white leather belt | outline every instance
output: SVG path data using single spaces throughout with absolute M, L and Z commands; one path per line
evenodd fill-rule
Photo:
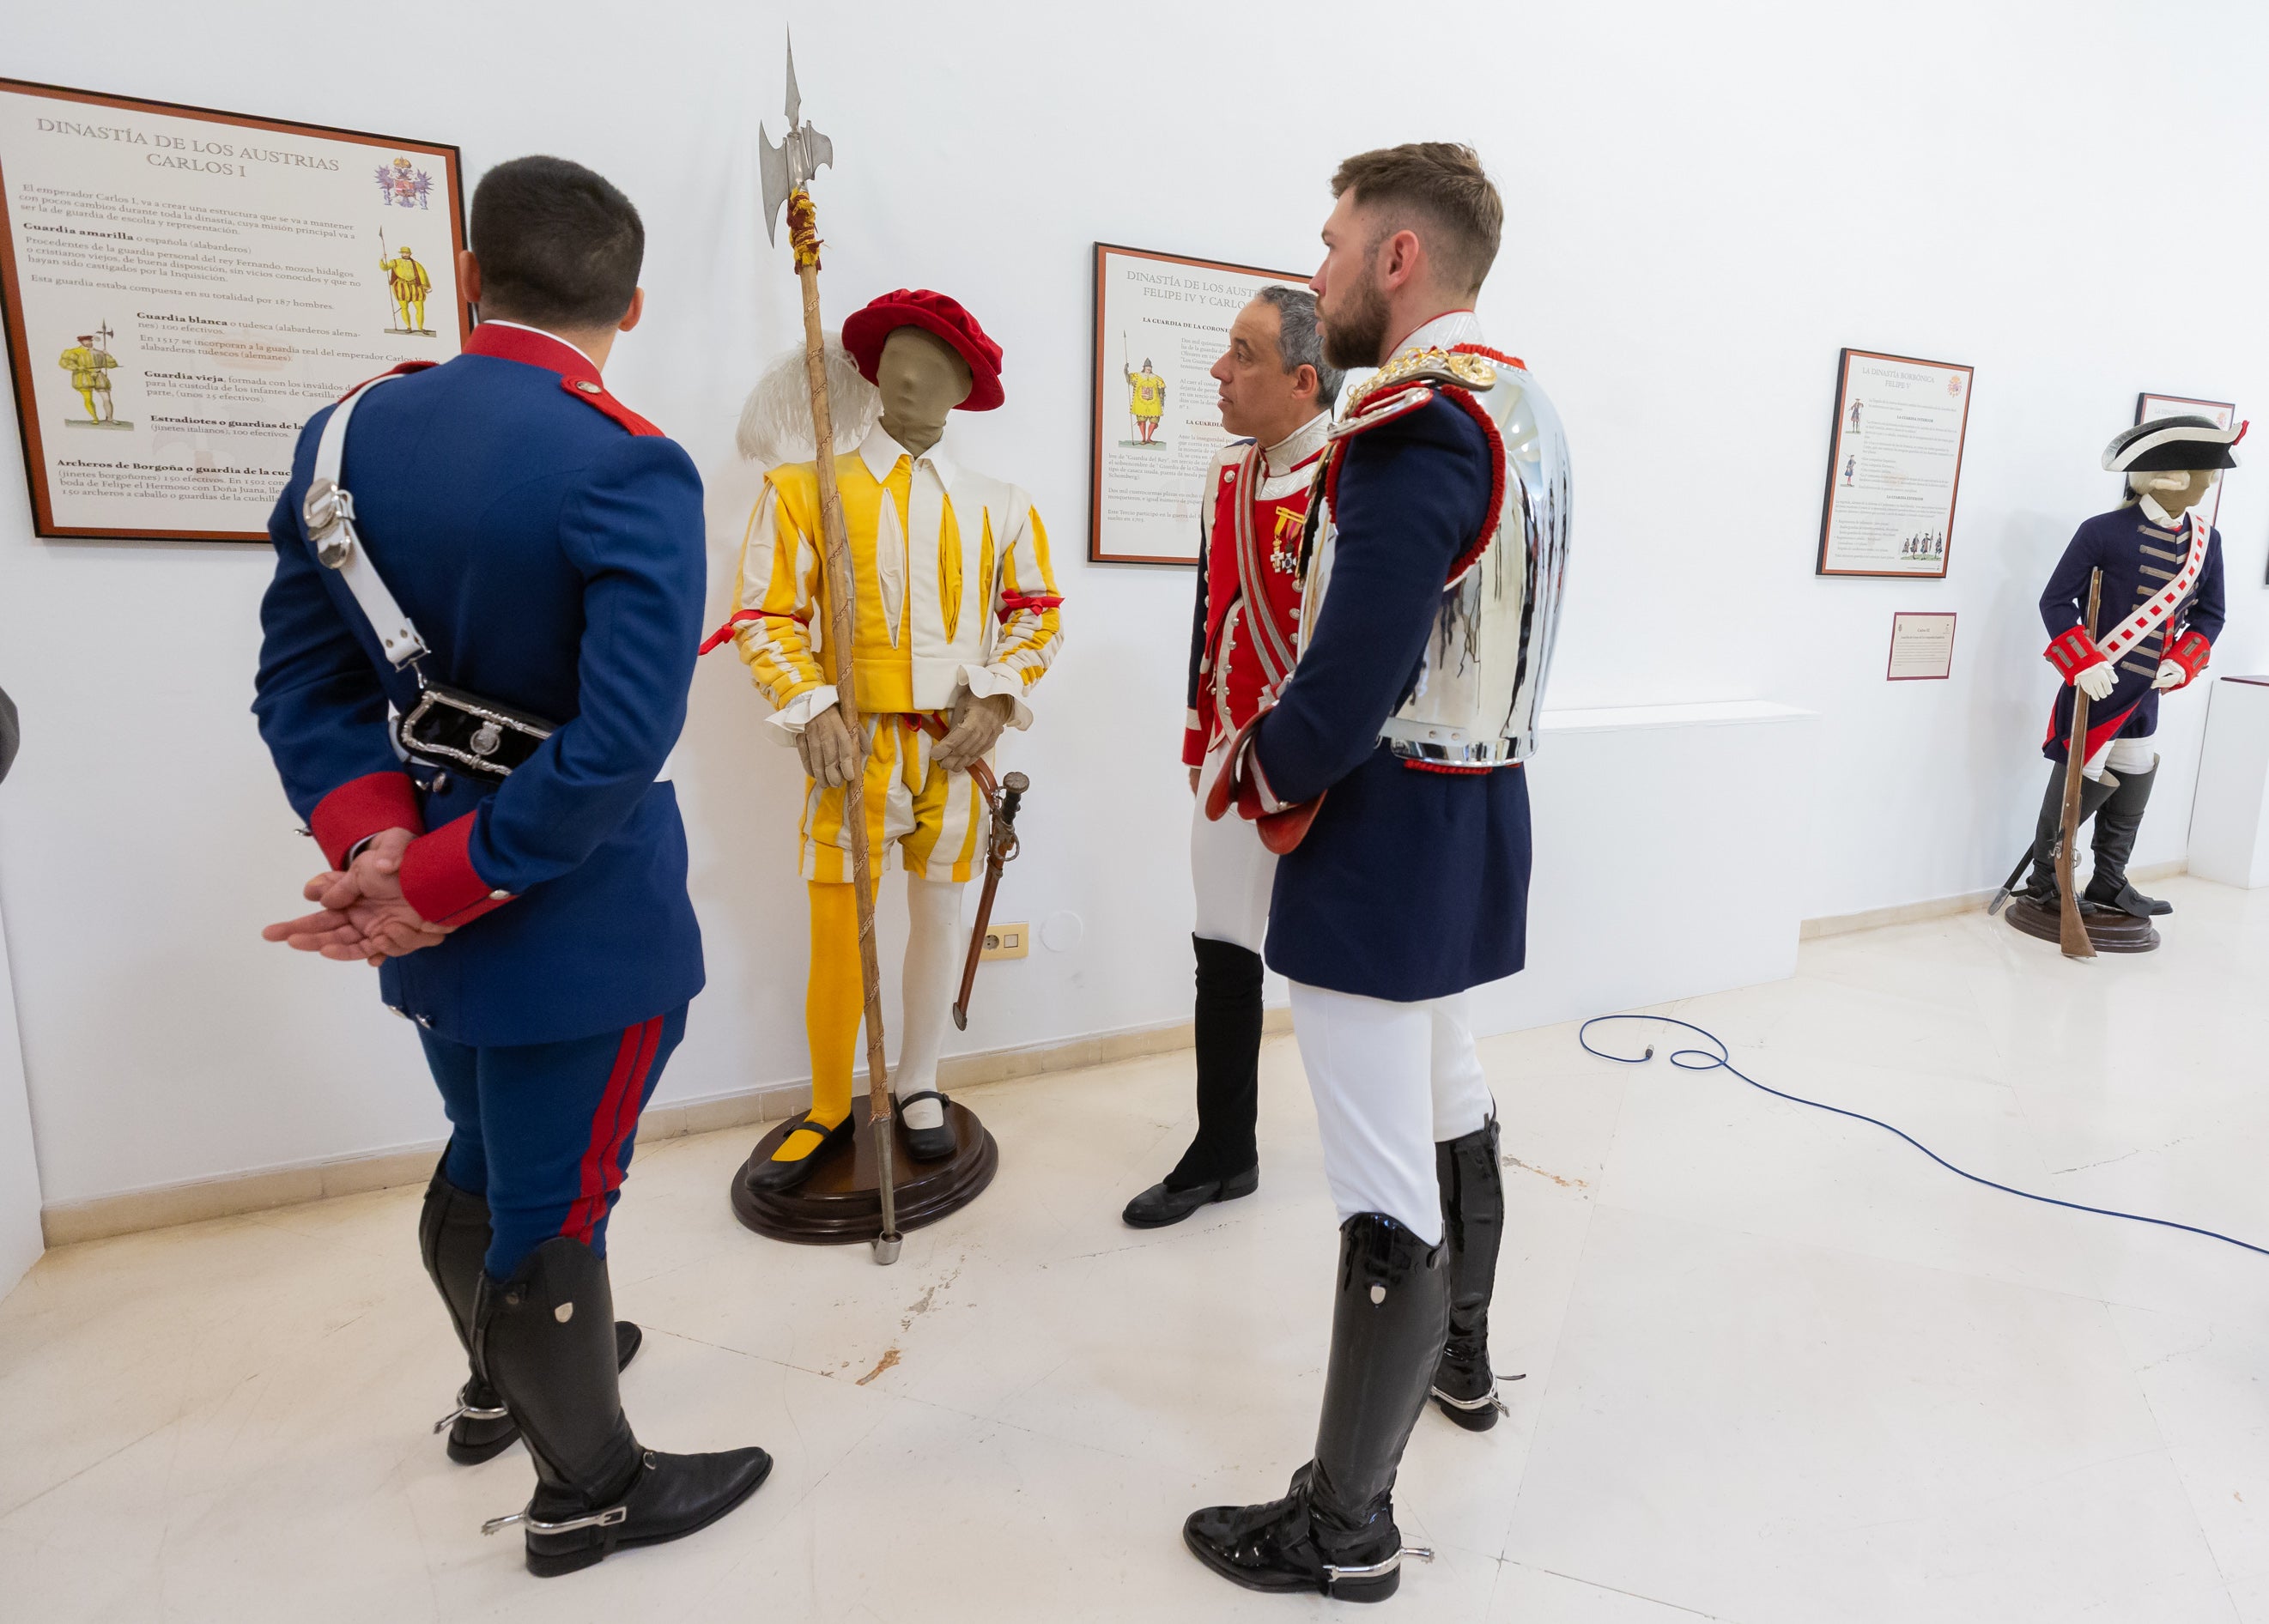
M 355 405 L 371 389 L 397 375 L 390 373 L 377 378 L 341 401 L 327 421 L 317 447 L 313 474 L 303 505 L 302 513 L 320 562 L 338 573 L 370 623 L 390 663 L 398 669 L 429 652 L 427 645 L 379 575 L 355 531 L 353 502 L 350 493 L 339 484 L 346 432 Z

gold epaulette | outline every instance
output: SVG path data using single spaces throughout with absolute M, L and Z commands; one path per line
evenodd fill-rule
M 1482 392 L 1493 388 L 1497 375 L 1495 365 L 1486 357 L 1430 348 L 1409 351 L 1394 358 L 1349 393 L 1345 411 L 1351 416 L 1361 411 L 1366 402 L 1377 395 L 1415 383 L 1443 384 Z

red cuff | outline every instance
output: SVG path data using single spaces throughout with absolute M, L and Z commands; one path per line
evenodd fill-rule
M 344 869 L 349 850 L 366 838 L 389 829 L 403 828 L 420 836 L 425 831 L 414 783 L 407 773 L 396 771 L 369 774 L 337 786 L 318 803 L 309 816 L 309 829 L 333 869 Z
M 2109 663 L 2109 659 L 2083 629 L 2074 625 L 2055 638 L 2044 651 L 2044 655 L 2068 683 L 2082 672 L 2098 665 Z
M 2180 666 L 2185 673 L 2184 685 L 2192 681 L 2206 668 L 2210 660 L 2211 644 L 2202 633 L 2193 631 L 2184 634 L 2166 654 L 2165 658 Z
M 399 877 L 405 899 L 427 922 L 455 928 L 513 900 L 511 894 L 494 890 L 479 875 L 469 859 L 469 847 L 478 813 L 469 813 L 410 843 L 403 857 Z

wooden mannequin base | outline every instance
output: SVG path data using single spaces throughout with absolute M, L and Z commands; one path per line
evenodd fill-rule
M 2162 945 L 2162 937 L 2150 920 L 2120 912 L 2082 909 L 2082 922 L 2097 953 L 2134 954 L 2151 951 Z M 2008 923 L 2021 933 L 2055 944 L 2061 940 L 2060 912 L 2024 897 L 2011 901 L 2005 912 Z
M 802 1244 L 850 1244 L 872 1241 L 881 1231 L 876 1164 L 868 1098 L 862 1094 L 853 1101 L 853 1120 L 859 1125 L 852 1140 L 820 1153 L 820 1162 L 802 1185 L 787 1192 L 752 1192 L 746 1182 L 746 1171 L 768 1161 L 790 1132 L 795 1118 L 775 1126 L 762 1138 L 732 1179 L 730 1195 L 735 1215 L 749 1229 L 771 1238 Z M 996 1142 L 974 1113 L 955 1101 L 945 1107 L 947 1125 L 955 1132 L 955 1149 L 950 1156 L 923 1163 L 911 1156 L 902 1123 L 894 1126 L 894 1180 L 897 1224 L 902 1232 L 934 1222 L 972 1202 L 990 1183 L 999 1165 Z

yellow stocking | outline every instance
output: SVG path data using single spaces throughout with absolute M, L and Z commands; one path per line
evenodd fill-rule
M 813 1154 L 823 1141 L 820 1129 L 835 1127 L 850 1111 L 856 1043 L 865 1006 L 853 884 L 808 882 L 810 923 L 810 968 L 807 998 L 807 1035 L 813 1074 L 813 1103 L 808 1120 L 816 1126 L 800 1128 L 785 1140 L 772 1159 L 795 1162 Z

